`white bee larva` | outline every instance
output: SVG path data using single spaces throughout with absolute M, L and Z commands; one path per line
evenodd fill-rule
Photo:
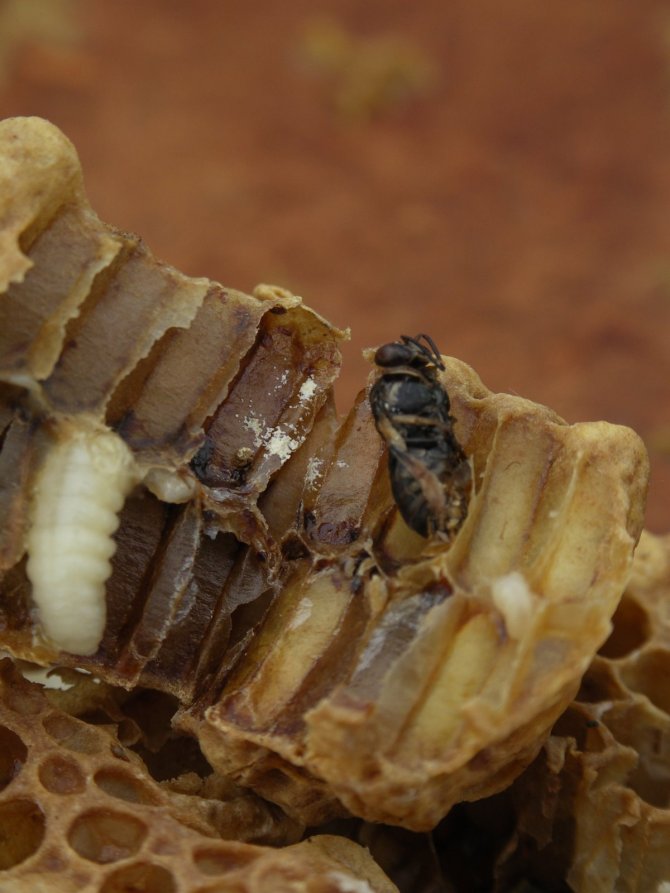
M 54 441 L 37 476 L 33 496 L 30 527 L 27 540 L 28 557 L 27 572 L 32 585 L 32 598 L 37 608 L 43 633 L 60 649 L 83 655 L 95 652 L 101 640 L 106 620 L 105 583 L 111 572 L 110 560 L 116 548 L 112 536 L 118 525 L 118 515 L 127 494 L 137 480 L 132 453 L 119 436 L 98 423 L 80 420 L 61 422 L 56 430 Z

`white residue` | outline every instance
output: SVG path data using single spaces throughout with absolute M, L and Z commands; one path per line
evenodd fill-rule
M 36 683 L 47 689 L 66 691 L 74 687 L 74 683 L 67 683 L 55 670 L 41 667 L 22 667 L 21 672 L 25 679 L 31 682 Z
M 670 880 L 663 880 L 657 885 L 656 889 L 656 893 L 670 893 Z
M 270 432 L 271 435 L 266 445 L 268 452 L 278 456 L 284 462 L 288 460 L 292 453 L 299 445 L 299 441 L 280 429 L 276 429 Z
M 339 468 L 347 468 L 347 464 L 345 461 L 341 460 L 337 460 L 335 464 Z
M 300 602 L 296 612 L 289 626 L 289 629 L 294 629 L 298 628 L 308 621 L 312 613 L 313 603 L 311 599 L 305 596 Z
M 298 396 L 300 402 L 302 403 L 308 400 L 313 396 L 317 389 L 317 382 L 309 376 L 301 385 Z
M 255 438 L 254 445 L 257 447 L 263 443 L 264 439 L 264 429 L 263 422 L 258 418 L 253 415 L 249 415 L 242 421 L 245 428 L 253 433 Z
M 270 454 L 278 456 L 282 462 L 287 461 L 300 444 L 299 440 L 291 436 L 290 432 L 279 427 L 272 429 L 265 429 L 262 419 L 250 414 L 243 421 L 244 426 L 254 434 L 254 446 L 257 448 L 263 446 Z
M 306 470 L 305 479 L 306 486 L 312 486 L 322 475 L 322 470 L 323 460 L 318 458 L 313 457 L 309 459 Z
M 373 889 L 367 881 L 360 879 L 356 879 L 342 872 L 334 871 L 328 873 L 326 877 L 337 885 L 338 893 L 374 893 Z
M 491 587 L 492 599 L 496 608 L 503 616 L 508 633 L 513 639 L 521 640 L 529 625 L 533 610 L 534 597 L 524 576 L 518 571 L 514 571 L 494 580 Z
M 275 390 L 286 383 L 288 379 L 288 371 L 284 370 L 279 377 Z
M 257 448 L 262 446 L 266 448 L 268 452 L 279 457 L 282 462 L 287 461 L 300 444 L 300 440 L 294 437 L 290 426 L 284 429 L 280 427 L 272 429 L 266 429 L 262 420 L 250 412 L 243 420 L 243 426 L 254 434 L 254 446 Z M 302 384 L 298 393 L 298 402 L 303 404 L 312 398 L 317 389 L 317 382 L 309 376 Z M 289 374 L 286 370 L 281 373 L 276 388 L 286 383 Z M 315 473 L 317 467 L 313 466 Z

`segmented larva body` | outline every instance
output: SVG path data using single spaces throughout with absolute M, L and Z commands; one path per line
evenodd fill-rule
M 105 583 L 111 572 L 110 560 L 116 547 L 112 536 L 119 523 L 118 515 L 130 490 L 137 479 L 132 453 L 119 436 L 98 423 L 79 420 L 58 423 L 53 443 L 37 476 L 31 508 L 31 523 L 27 540 L 28 559 L 27 572 L 32 585 L 32 594 L 44 635 L 60 649 L 81 655 L 94 653 L 99 645 L 106 622 Z

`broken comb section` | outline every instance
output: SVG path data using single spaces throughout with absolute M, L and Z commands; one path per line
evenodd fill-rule
M 5 182 L 0 261 L 2 327 L 0 333 L 0 503 L 6 514 L 0 545 L 0 646 L 18 658 L 85 668 L 116 687 L 159 689 L 181 702 L 174 724 L 197 737 L 214 769 L 281 806 L 294 820 L 312 825 L 346 812 L 419 830 L 432 827 L 455 803 L 500 791 L 534 758 L 609 630 L 640 532 L 648 469 L 643 443 L 631 430 L 603 423 L 568 425 L 545 407 L 487 389 L 468 365 L 444 357 L 433 386 L 448 391 L 455 433 L 472 470 L 473 490 L 466 519 L 452 540 L 421 537 L 405 524 L 392 497 L 384 451 L 364 389 L 344 419 L 335 414 L 331 386 L 339 367 L 340 333 L 284 289 L 261 285 L 249 296 L 204 279 L 190 279 L 155 259 L 140 239 L 102 224 L 85 202 L 77 159 L 68 141 L 45 121 L 26 119 L 0 123 L 0 153 L 10 158 L 15 175 Z M 62 552 L 74 566 L 109 570 L 95 594 L 103 622 L 88 655 L 62 652 L 67 639 L 48 631 L 79 624 L 81 606 L 68 587 L 67 597 L 49 605 L 49 572 L 63 576 Z M 118 477 L 99 464 L 95 438 L 112 454 L 128 457 Z M 72 530 L 51 553 L 42 497 L 49 496 L 54 529 Z M 98 534 L 87 528 L 103 502 L 96 482 L 106 482 L 105 517 Z M 25 553 L 35 527 L 39 527 L 40 562 Z M 68 474 L 48 474 L 54 454 Z M 47 146 L 49 183 L 42 181 Z
M 214 704 L 196 704 L 181 717 L 185 727 L 196 730 L 210 762 L 311 823 L 334 809 L 332 795 L 354 814 L 419 830 L 431 828 L 453 804 L 502 790 L 532 760 L 554 721 L 573 696 L 592 655 L 609 634 L 610 620 L 624 587 L 641 524 L 647 474 L 647 456 L 638 437 L 628 429 L 602 423 L 566 424 L 551 411 L 522 399 L 487 391 L 470 367 L 446 357 L 442 381 L 451 396 L 459 438 L 477 473 L 468 517 L 450 545 L 424 541 L 421 550 L 375 482 L 375 464 L 369 452 L 359 406 L 334 437 L 320 482 L 306 484 L 314 518 L 327 507 L 344 514 L 335 497 L 324 497 L 340 461 L 353 467 L 348 433 L 359 425 L 362 473 L 351 486 L 360 534 L 347 548 L 312 540 L 319 523 L 309 525 L 299 534 L 314 556 L 297 577 L 289 577 L 260 630 Z
M 3 645 L 17 655 L 49 662 L 62 650 L 78 652 L 60 662 L 82 658 L 121 685 L 152 684 L 189 701 L 207 681 L 218 676 L 230 636 L 244 638 L 231 619 L 240 607 L 276 592 L 281 571 L 280 549 L 256 503 L 267 486 L 305 441 L 323 405 L 332 400 L 330 387 L 340 365 L 339 343 L 344 336 L 283 289 L 262 285 L 250 296 L 204 279 L 193 279 L 156 260 L 140 238 L 102 224 L 87 204 L 75 150 L 57 129 L 41 119 L 11 119 L 0 124 L 0 154 L 15 165 L 0 200 L 7 221 L 23 220 L 11 246 L 0 257 L 0 275 L 9 285 L 0 298 L 0 378 L 3 388 L 3 438 L 0 442 L 0 497 L 5 510 L 0 556 L 5 575 L 0 585 L 0 612 L 9 635 Z M 129 456 L 127 475 L 113 476 L 101 469 L 100 447 Z M 83 636 L 73 630 L 84 607 L 102 630 Z M 69 597 L 49 603 L 51 581 L 59 578 Z M 77 588 L 72 568 L 90 569 L 88 585 Z M 44 207 L 30 191 L 34 186 L 44 197 Z M 41 180 L 48 160 L 48 189 Z M 34 554 L 25 571 L 27 545 Z M 59 538 L 50 537 L 48 528 L 63 531 Z
M 0 886 L 18 893 L 47 890 L 57 893 L 131 893 L 192 893 L 208 891 L 224 893 L 274 893 L 298 889 L 307 893 L 398 892 L 365 849 L 342 837 L 318 836 L 297 844 L 303 829 L 253 794 L 211 774 L 203 779 L 175 764 L 169 781 L 158 782 L 138 754 L 138 726 L 121 712 L 114 713 L 118 723 L 98 725 L 71 715 L 59 707 L 53 692 L 26 681 L 8 660 L 0 660 L 0 818 L 4 832 L 0 837 Z M 66 696 L 82 684 L 71 680 Z
M 558 721 L 536 760 L 509 790 L 516 824 L 510 845 L 498 857 L 497 878 L 517 877 L 520 864 L 529 880 L 542 889 L 561 879 L 576 893 L 607 893 L 613 889 L 642 893 L 647 890 L 664 891 L 669 880 L 667 840 L 670 833 L 670 780 L 667 769 L 670 756 L 670 626 L 667 619 L 670 594 L 670 536 L 659 537 L 644 531 L 638 545 L 628 586 L 613 618 L 613 630 L 587 670 L 574 701 Z

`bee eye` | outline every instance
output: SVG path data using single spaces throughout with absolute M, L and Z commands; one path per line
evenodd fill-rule
M 389 367 L 399 365 L 406 365 L 410 364 L 416 352 L 409 346 L 395 342 L 391 342 L 380 347 L 375 354 L 375 362 L 378 366 L 385 367 Z

